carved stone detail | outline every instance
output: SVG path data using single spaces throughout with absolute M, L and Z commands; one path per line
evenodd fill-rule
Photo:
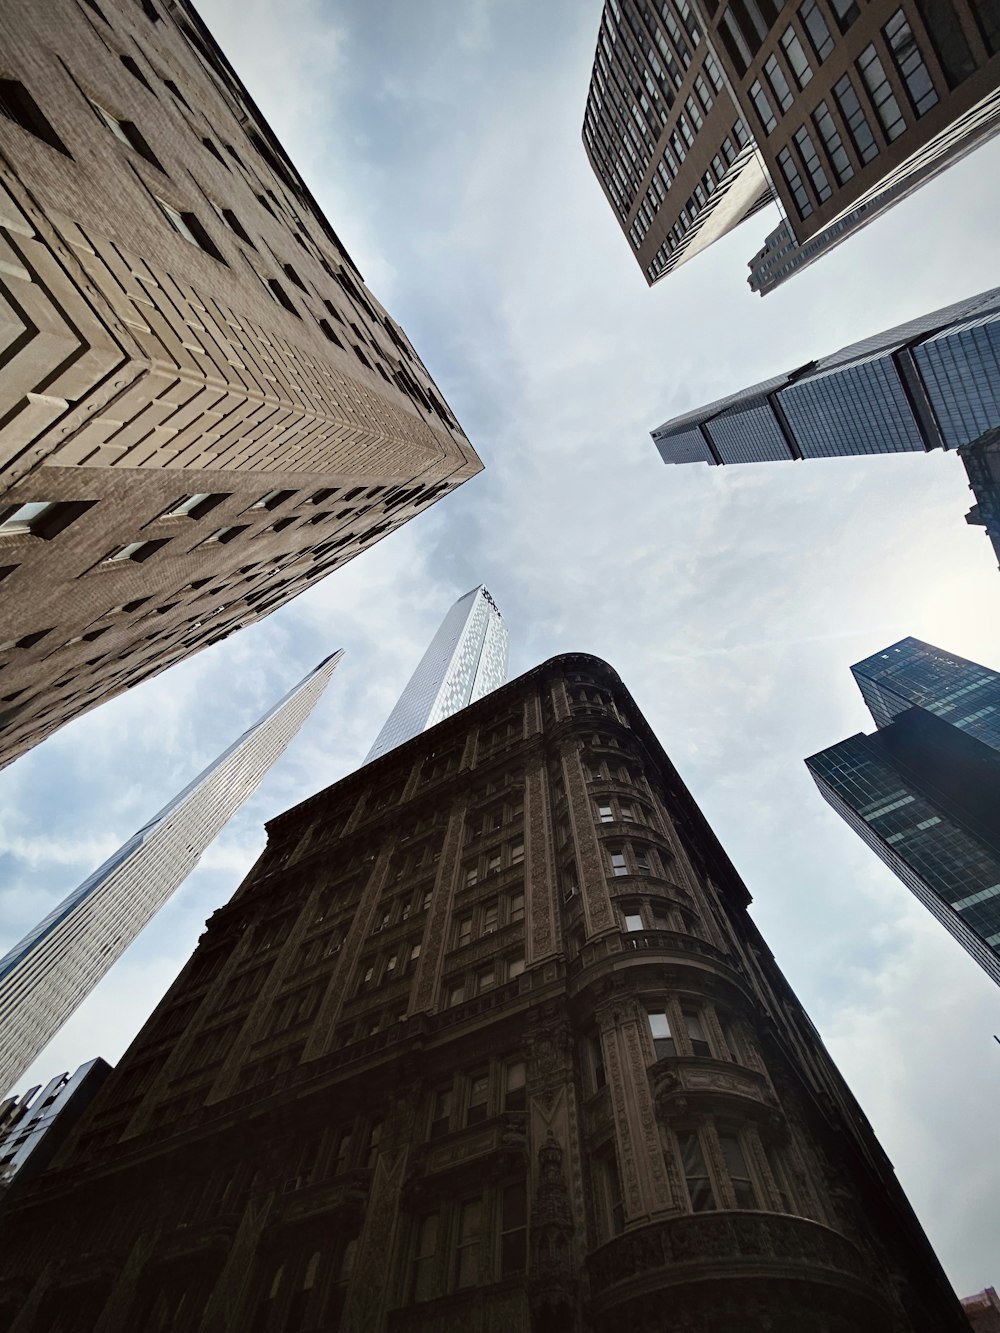
M 550 1129 L 538 1153 L 538 1170 L 530 1221 L 531 1245 L 528 1288 L 533 1333 L 568 1333 L 575 1325 L 578 1294 L 573 1238 L 574 1230 L 569 1195 L 562 1166 L 563 1151 Z

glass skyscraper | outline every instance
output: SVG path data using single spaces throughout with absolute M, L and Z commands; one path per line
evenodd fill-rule
M 318 701 L 342 655 L 339 650 L 318 665 L 29 932 L 0 961 L 0 1094 L 14 1083 L 190 873 L 206 849 L 288 746 Z
M 706 462 L 712 465 L 956 448 L 969 444 L 1000 424 L 1000 288 L 982 293 L 866 339 L 800 367 L 667 421 L 651 434 L 664 463 Z
M 851 667 L 878 729 L 873 735 L 858 734 L 811 757 L 805 761 L 823 796 L 990 975 L 1000 985 L 1000 673 L 912 638 L 907 638 Z
M 506 683 L 509 651 L 508 631 L 494 600 L 483 584 L 456 600 L 445 618 L 364 760 L 365 765 Z

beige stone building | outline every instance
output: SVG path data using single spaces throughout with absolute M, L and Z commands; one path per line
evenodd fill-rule
M 0 763 L 7 762 L 71 718 L 286 602 L 480 470 L 480 461 L 404 333 L 373 296 L 329 223 L 195 11 L 182 0 L 9 0 L 0 11 L 0 692 Z
M 100 1093 L 57 1165 L 9 1210 L 0 1261 L 0 1328 L 6 1333 L 192 1333 L 766 1333 L 968 1333 L 965 1319 L 872 1131 L 748 915 L 749 894 L 622 682 L 603 661 L 574 654 L 545 663 L 270 822 L 268 847 L 229 905 L 214 914 L 194 955 Z

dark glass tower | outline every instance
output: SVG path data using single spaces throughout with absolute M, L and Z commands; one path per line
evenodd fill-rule
M 806 763 L 823 796 L 990 975 L 1000 985 L 1000 674 L 913 638 L 907 638 L 851 668 L 879 730 L 873 735 L 858 734 L 809 758 Z
M 960 448 L 1000 425 L 1000 289 L 992 289 L 880 333 L 797 368 L 672 419 L 651 432 L 664 463 L 707 462 L 711 465 Z

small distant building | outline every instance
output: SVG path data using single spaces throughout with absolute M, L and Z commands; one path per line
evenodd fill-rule
M 975 1333 L 1000 1333 L 1000 1299 L 995 1288 L 990 1287 L 975 1295 L 962 1299 L 961 1304 Z
M 71 1076 L 67 1071 L 54 1078 L 45 1086 L 37 1085 L 19 1098 L 15 1096 L 0 1102 L 0 1209 L 15 1184 L 19 1187 L 42 1172 L 113 1069 L 104 1059 L 97 1057 L 83 1064 Z
M 976 502 L 966 516 L 967 523 L 984 527 L 1000 562 L 1000 427 L 987 432 L 972 442 L 961 447 L 958 451 L 963 461 Z

